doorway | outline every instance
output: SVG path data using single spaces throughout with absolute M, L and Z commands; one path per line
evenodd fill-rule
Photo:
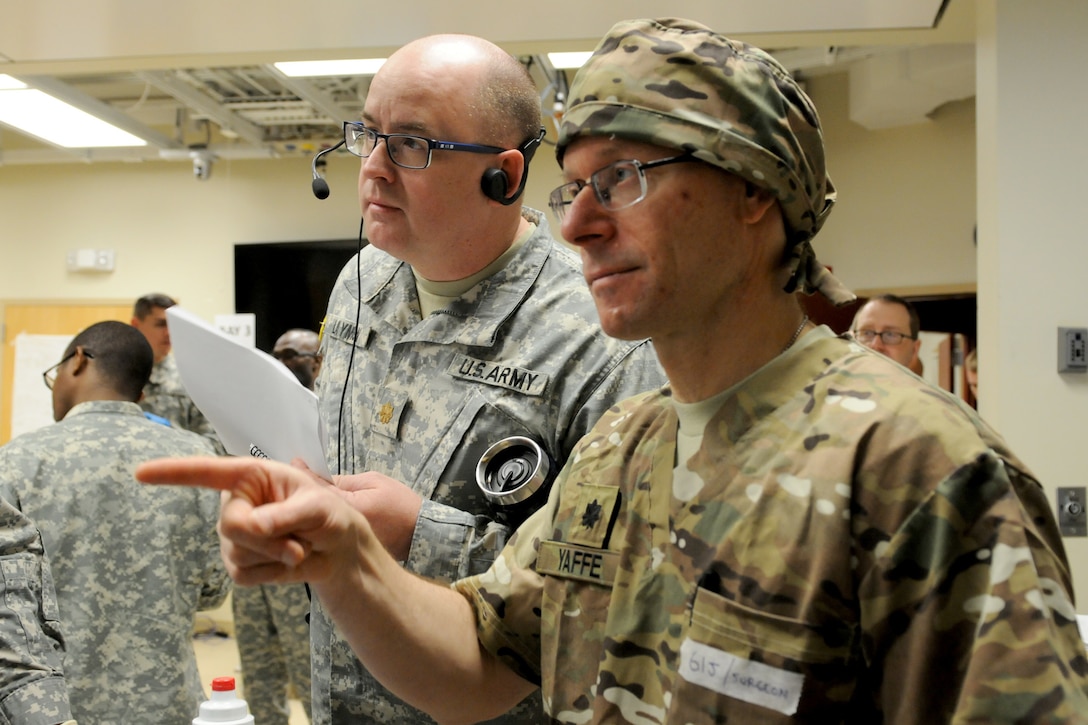
M 253 313 L 256 318 L 256 347 L 267 352 L 271 351 L 277 338 L 288 329 L 301 328 L 318 331 L 324 318 L 329 297 L 341 269 L 359 249 L 359 241 L 352 239 L 301 242 L 239 244 L 234 246 L 235 309 L 236 313 Z

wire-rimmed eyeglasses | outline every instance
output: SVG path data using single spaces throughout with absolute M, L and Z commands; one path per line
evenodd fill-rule
M 606 210 L 615 211 L 632 206 L 643 200 L 647 194 L 647 186 L 645 171 L 670 164 L 698 160 L 689 153 L 646 162 L 635 160 L 618 160 L 596 171 L 586 180 L 575 180 L 562 185 L 552 191 L 549 198 L 549 207 L 561 223 L 568 208 L 577 195 L 587 186 L 592 187 L 597 200 Z
M 301 352 L 288 348 L 280 350 L 271 353 L 274 358 L 286 364 L 294 361 L 299 358 L 316 358 L 318 353 L 312 352 Z
M 894 346 L 899 344 L 905 339 L 914 340 L 913 336 L 896 331 L 888 330 L 879 332 L 874 330 L 866 329 L 852 331 L 853 337 L 863 344 L 870 346 L 878 336 L 885 346 Z
M 65 363 L 72 358 L 79 352 L 79 347 L 67 355 L 59 362 L 42 372 L 43 382 L 48 389 L 52 390 L 54 386 L 58 369 Z M 93 356 L 90 352 L 83 350 L 84 357 L 93 359 Z
M 429 167 L 432 149 L 489 154 L 497 154 L 509 150 L 501 147 L 476 144 L 437 140 L 411 134 L 382 134 L 360 122 L 344 121 L 345 146 L 352 154 L 367 159 L 374 151 L 380 140 L 385 140 L 387 153 L 391 161 L 399 167 L 410 169 L 423 169 Z

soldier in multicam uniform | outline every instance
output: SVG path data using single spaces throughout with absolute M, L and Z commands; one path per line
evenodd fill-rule
M 497 712 L 539 683 L 547 715 L 556 723 L 1067 723 L 1088 721 L 1088 661 L 1076 629 L 1069 564 L 1041 485 L 972 410 L 873 351 L 806 321 L 795 293 L 819 291 L 838 304 L 852 296 L 817 262 L 810 243 L 834 202 L 817 114 L 802 90 L 771 56 L 687 20 L 627 21 L 614 27 L 573 81 L 557 149 L 568 182 L 551 195 L 565 237 L 578 246 L 605 331 L 622 338 L 650 336 L 670 380 L 669 388 L 635 397 L 606 414 L 575 450 L 544 507 L 523 525 L 488 571 L 445 588 L 409 578 L 392 564 L 365 518 L 291 467 L 250 462 L 197 467 L 180 462 L 153 463 L 137 473 L 146 480 L 185 481 L 229 490 L 220 519 L 226 558 L 239 579 L 309 580 L 361 656 L 390 687 L 437 717 L 464 723 Z M 482 644 L 477 657 L 465 654 L 472 636 Z
M 0 691 L 0 721 L 17 725 L 73 725 L 66 684 L 62 672 L 64 642 L 53 581 L 38 527 L 5 499 L 0 498 L 0 568 L 4 575 L 0 583 Z
M 139 404 L 145 412 L 166 420 L 174 427 L 194 432 L 206 437 L 213 442 L 219 453 L 225 453 L 210 422 L 197 407 L 183 386 L 172 349 L 165 311 L 176 304 L 174 299 L 164 294 L 155 293 L 141 296 L 134 304 L 131 324 L 145 336 L 152 348 L 155 362 L 149 379 Z
M 500 524 L 476 483 L 474 469 L 489 445 L 511 436 L 532 438 L 558 467 L 601 414 L 621 398 L 662 385 L 664 378 L 647 343 L 612 341 L 602 334 L 575 255 L 552 239 L 544 215 L 516 204 L 541 132 L 538 94 L 530 77 L 517 60 L 485 40 L 464 36 L 438 36 L 415 41 L 393 54 L 372 81 L 362 117 L 367 128 L 377 132 L 418 134 L 417 138 L 363 136 L 353 151 L 363 154 L 358 191 L 370 245 L 345 265 L 332 293 L 322 337 L 323 368 L 317 385 L 329 438 L 329 465 L 333 472 L 366 474 L 339 480 L 345 488 L 366 487 L 358 496 L 380 496 L 361 509 L 387 533 L 391 549 L 410 571 L 445 582 L 485 570 L 507 539 L 508 528 Z M 362 666 L 315 599 L 311 620 L 314 724 L 372 722 L 415 724 L 428 719 L 383 689 Z M 441 147 L 428 151 L 427 138 L 491 144 L 493 153 L 453 153 Z M 532 698 L 502 721 L 521 724 L 541 720 L 539 698 Z
M 204 437 L 149 421 L 136 403 L 152 368 L 153 354 L 145 338 L 130 325 L 112 321 L 92 325 L 72 339 L 61 362 L 45 376 L 52 386 L 55 424 L 23 435 L 0 449 L 0 494 L 38 524 L 54 576 L 66 646 L 64 669 L 74 716 L 83 723 L 155 723 L 189 725 L 204 697 L 191 640 L 194 613 L 222 604 L 232 585 L 220 556 L 215 526 L 219 500 L 212 492 L 178 489 L 151 489 L 137 485 L 132 474 L 139 462 L 162 456 L 214 456 L 213 447 Z
M 236 587 L 232 596 L 232 612 L 246 699 L 256 723 L 263 725 L 288 725 L 290 713 L 287 695 L 290 682 L 307 718 L 311 716 L 311 663 L 308 619 L 310 600 L 304 584 L 266 584 L 253 587 Z M 311 390 L 321 365 L 318 334 L 311 330 L 292 329 L 283 333 L 274 343 L 272 355 L 282 362 L 304 386 Z

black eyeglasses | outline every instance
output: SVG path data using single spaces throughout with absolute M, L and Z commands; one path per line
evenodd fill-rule
M 58 369 L 66 362 L 75 356 L 80 349 L 77 348 L 62 359 L 61 361 L 42 372 L 43 382 L 50 391 L 54 386 Z M 95 357 L 84 349 L 83 353 L 85 357 L 92 359 Z
M 907 334 L 889 330 L 880 332 L 873 330 L 863 329 L 854 331 L 853 335 L 857 340 L 866 345 L 872 344 L 878 336 L 886 346 L 894 346 L 899 344 L 905 339 L 913 340 L 915 338 Z
M 318 355 L 313 352 L 299 352 L 292 349 L 284 349 L 277 351 L 273 351 L 271 356 L 284 363 L 288 363 L 293 361 L 298 358 L 309 357 L 314 358 Z
M 436 140 L 410 134 L 382 134 L 360 122 L 344 121 L 345 146 L 352 154 L 364 158 L 369 157 L 375 150 L 380 140 L 385 140 L 387 153 L 391 161 L 399 167 L 410 169 L 423 169 L 428 167 L 431 161 L 431 150 L 445 150 L 489 154 L 497 154 L 509 150 L 501 147 L 485 145 Z
M 647 196 L 647 184 L 645 174 L 646 170 L 672 164 L 699 160 L 689 154 L 685 154 L 647 162 L 635 160 L 619 160 L 608 165 L 593 173 L 588 180 L 578 180 L 569 182 L 558 187 L 551 192 L 549 199 L 549 207 L 561 223 L 568 208 L 580 191 L 588 186 L 592 187 L 597 200 L 606 210 L 615 211 L 635 205 Z

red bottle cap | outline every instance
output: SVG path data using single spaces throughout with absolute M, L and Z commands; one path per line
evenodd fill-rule
M 235 681 L 234 677 L 218 677 L 213 679 L 212 684 L 212 691 L 231 691 L 235 690 Z

